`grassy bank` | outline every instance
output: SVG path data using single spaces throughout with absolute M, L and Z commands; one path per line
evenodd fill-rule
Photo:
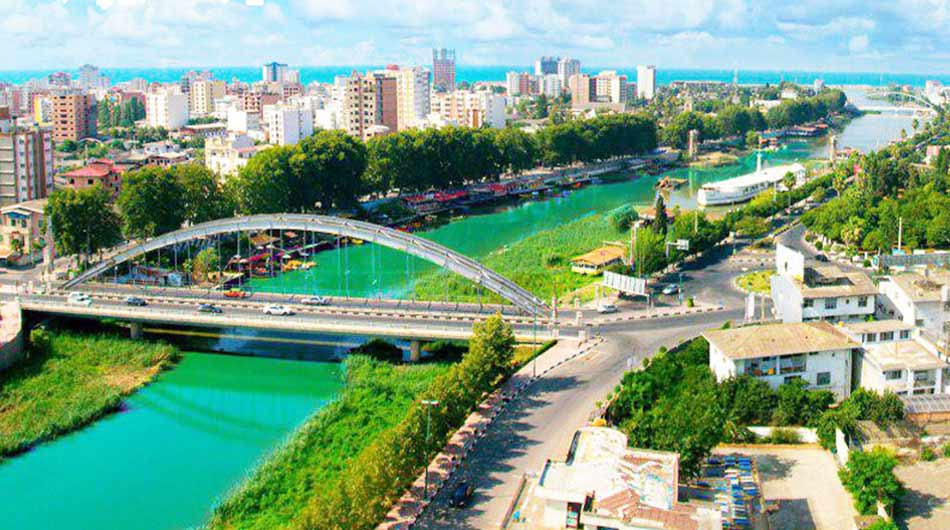
M 382 432 L 391 428 L 402 420 L 415 398 L 438 376 L 446 372 L 449 365 L 437 364 L 396 366 L 363 356 L 352 356 L 346 362 L 346 387 L 338 400 L 315 414 L 291 439 L 289 443 L 271 455 L 255 473 L 221 505 L 216 509 L 208 527 L 215 529 L 268 529 L 288 527 L 313 497 L 325 495 L 340 482 L 342 469 Z
M 136 342 L 110 335 L 90 335 L 61 331 L 34 331 L 30 357 L 0 376 L 0 457 L 14 454 L 36 444 L 81 427 L 118 408 L 123 398 L 153 378 L 163 369 L 173 364 L 179 358 L 178 350 L 170 345 L 142 341 Z
M 627 240 L 628 235 L 613 228 L 604 214 L 596 214 L 533 235 L 495 252 L 480 260 L 483 264 L 537 295 L 543 300 L 549 301 L 556 290 L 559 298 L 569 302 L 568 295 L 595 282 L 597 278 L 578 274 L 570 271 L 570 260 L 601 245 L 603 241 Z M 451 300 L 475 302 L 478 298 L 478 292 L 475 284 L 455 274 L 440 271 L 430 273 L 420 279 L 415 286 L 415 296 L 420 299 L 441 300 L 446 292 Z M 483 290 L 481 300 L 499 302 L 500 298 Z
M 759 294 L 768 294 L 770 291 L 770 279 L 776 272 L 772 270 L 764 270 L 750 272 L 741 276 L 736 279 L 736 285 L 741 289 L 747 292 L 753 292 Z

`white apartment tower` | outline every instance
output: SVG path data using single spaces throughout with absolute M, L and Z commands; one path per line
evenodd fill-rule
M 6 206 L 25 201 L 47 197 L 52 190 L 54 173 L 53 134 L 51 129 L 37 126 L 29 127 L 13 127 L 6 108 L 0 108 L 0 112 L 7 116 L 0 115 L 0 206 Z
M 572 75 L 580 75 L 581 71 L 580 60 L 565 57 L 560 59 L 557 64 L 557 74 L 560 79 L 562 86 L 567 86 Z
M 420 126 L 425 120 L 429 112 L 431 104 L 430 79 L 431 75 L 428 69 L 419 66 L 404 69 L 387 71 L 387 74 L 396 78 L 397 120 L 399 131 Z
M 643 99 L 651 100 L 655 97 L 656 83 L 656 68 L 652 65 L 638 65 L 637 70 L 637 97 Z
M 298 108 L 286 105 L 280 104 L 276 105 L 266 105 L 263 110 L 263 122 L 269 143 L 276 145 L 292 145 L 313 134 L 313 114 L 311 110 Z
M 191 85 L 189 95 L 189 108 L 191 116 L 206 116 L 214 113 L 215 109 L 215 100 L 226 96 L 226 85 L 224 81 L 220 80 L 196 80 Z
M 189 118 L 189 97 L 185 94 L 165 91 L 147 94 L 146 105 L 146 120 L 149 127 L 161 127 L 167 130 L 175 130 L 187 125 Z

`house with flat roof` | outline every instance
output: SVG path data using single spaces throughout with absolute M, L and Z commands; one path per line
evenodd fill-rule
M 935 345 L 920 335 L 915 325 L 894 319 L 848 324 L 841 327 L 844 333 L 862 345 L 854 359 L 853 384 L 880 393 L 891 391 L 899 395 L 942 394 L 948 391 L 947 385 L 950 378 L 950 366 Z
M 787 323 L 827 320 L 832 322 L 862 320 L 875 313 L 875 298 L 879 291 L 867 274 L 860 271 L 845 271 L 834 265 L 813 263 L 807 265 L 801 253 L 779 244 L 776 249 L 776 273 L 770 279 L 771 295 L 777 318 Z
M 617 430 L 605 427 L 585 427 L 577 431 L 567 459 L 562 462 L 548 461 L 538 480 L 527 487 L 528 493 L 515 511 L 529 521 L 533 529 L 557 529 L 570 528 L 631 530 L 654 529 L 716 530 L 722 529 L 721 514 L 716 510 L 678 502 L 679 474 L 679 455 L 675 453 L 640 449 L 627 447 L 627 436 Z
M 794 379 L 803 379 L 811 389 L 831 390 L 841 400 L 851 394 L 852 354 L 860 345 L 841 331 L 825 321 L 817 321 L 749 326 L 739 328 L 709 331 L 703 334 L 710 344 L 710 367 L 718 381 L 741 375 L 747 375 L 767 382 L 773 389 Z
M 36 261 L 40 259 L 41 249 L 44 245 L 43 221 L 47 198 L 26 201 L 6 206 L 0 209 L 0 259 L 5 259 L 9 262 L 23 263 L 25 261 Z
M 889 276 L 879 283 L 879 291 L 883 296 L 879 297 L 879 312 L 889 317 L 901 320 L 920 329 L 920 334 L 948 353 L 947 340 L 950 335 L 950 271 L 943 269 L 925 269 L 919 272 L 906 272 Z
M 576 257 L 571 260 L 571 270 L 576 273 L 590 275 L 597 275 L 603 273 L 604 270 L 613 265 L 622 263 L 626 252 L 622 246 L 606 245 Z

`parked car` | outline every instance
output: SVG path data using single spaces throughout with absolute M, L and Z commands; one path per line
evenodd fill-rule
M 300 302 L 305 305 L 318 306 L 328 305 L 330 301 L 326 298 L 321 296 L 309 296 L 301 299 Z
M 125 299 L 125 304 L 131 306 L 139 307 L 143 307 L 147 305 L 147 303 L 144 299 L 134 296 L 130 296 Z
M 474 493 L 474 486 L 466 481 L 461 481 L 453 491 L 451 496 L 450 503 L 452 506 L 461 508 L 467 505 L 470 501 Z
M 197 310 L 200 313 L 219 314 L 224 313 L 222 309 L 212 304 L 200 304 Z
M 815 260 L 819 262 L 823 262 L 825 263 L 829 262 L 829 258 L 825 255 L 823 254 L 818 254 L 815 256 Z
M 611 304 L 602 304 L 597 307 L 597 312 L 601 314 L 605 314 L 614 313 L 618 311 L 618 309 L 615 305 Z
M 673 295 L 678 294 L 680 290 L 678 284 L 668 284 L 662 289 L 662 294 L 667 295 Z
M 263 309 L 263 313 L 269 315 L 285 316 L 292 315 L 293 311 L 287 307 L 282 305 L 268 305 Z
M 92 299 L 88 294 L 82 293 L 72 293 L 68 296 L 67 303 L 74 305 L 90 306 L 92 303 Z

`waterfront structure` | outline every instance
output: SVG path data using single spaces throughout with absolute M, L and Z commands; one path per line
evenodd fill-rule
M 431 75 L 428 69 L 416 66 L 387 72 L 396 78 L 397 122 L 397 129 L 401 131 L 422 125 L 429 112 L 431 105 L 430 81 Z
M 654 98 L 656 89 L 656 68 L 652 65 L 638 65 L 637 70 L 637 96 L 641 99 L 651 100 Z
M 892 319 L 845 324 L 842 330 L 854 340 L 861 344 L 861 349 L 854 361 L 855 387 L 860 387 L 880 393 L 890 391 L 900 395 L 931 394 L 943 394 L 948 392 L 948 376 L 950 366 L 934 344 L 922 337 L 914 326 L 900 320 Z
M 53 140 L 59 143 L 68 140 L 75 141 L 95 137 L 97 133 L 97 101 L 93 95 L 74 91 L 51 94 L 52 110 Z
M 46 197 L 4 206 L 0 209 L 0 259 L 10 260 L 18 257 L 20 262 L 25 258 L 36 260 L 44 242 L 43 217 L 47 201 Z M 14 249 L 20 249 L 15 254 Z
M 878 284 L 880 295 L 879 300 L 879 312 L 890 317 L 898 319 L 919 329 L 922 336 L 946 349 L 950 343 L 950 272 L 940 269 L 929 270 L 925 269 L 919 272 L 914 271 L 895 274 L 887 277 Z
M 547 74 L 558 74 L 558 67 L 560 59 L 559 57 L 543 56 L 535 62 L 535 76 L 543 76 Z
M 709 365 L 717 380 L 721 381 L 744 374 L 764 381 L 774 389 L 795 379 L 801 379 L 811 388 L 832 391 L 838 399 L 843 399 L 850 395 L 851 381 L 852 354 L 860 345 L 826 321 L 772 324 L 711 331 L 702 334 L 710 344 Z
M 189 112 L 191 116 L 206 116 L 210 115 L 214 112 L 216 99 L 225 97 L 227 88 L 225 82 L 220 80 L 212 80 L 198 80 L 191 84 L 191 88 L 188 95 L 189 99 Z
M 506 100 L 504 96 L 485 91 L 474 92 L 457 90 L 449 93 L 438 93 L 433 95 L 432 100 L 431 114 L 445 122 L 461 126 L 478 128 L 485 125 L 495 128 L 504 128 L 506 123 L 505 108 Z
M 302 139 L 313 134 L 313 115 L 311 110 L 283 104 L 265 106 L 263 113 L 263 128 L 266 134 L 268 142 L 275 145 L 292 145 L 297 143 Z
M 679 457 L 677 453 L 628 447 L 627 435 L 613 428 L 587 426 L 577 431 L 565 461 L 547 461 L 541 473 L 530 479 L 516 508 L 538 530 L 551 530 L 567 528 L 608 528 L 630 530 L 669 528 L 688 530 L 716 530 L 722 528 L 721 516 L 717 510 L 679 502 Z
M 877 289 L 866 273 L 859 271 L 843 271 L 833 264 L 806 264 L 802 254 L 779 243 L 776 247 L 776 274 L 771 277 L 770 290 L 776 317 L 786 323 L 794 323 L 821 320 L 836 322 L 865 320 L 875 313 Z
M 760 193 L 781 183 L 787 173 L 793 174 L 799 183 L 805 179 L 805 169 L 802 164 L 793 164 L 770 167 L 748 174 L 718 182 L 702 185 L 697 195 L 697 202 L 703 206 L 733 204 L 748 201 Z
M 255 145 L 252 139 L 246 135 L 238 134 L 231 134 L 225 137 L 217 137 L 207 140 L 204 148 L 205 156 L 205 166 L 217 175 L 222 182 L 239 171 L 241 167 L 245 166 L 253 155 L 257 153 L 261 148 Z
M 571 260 L 571 270 L 576 273 L 588 275 L 600 275 L 604 270 L 613 265 L 622 263 L 625 255 L 624 247 L 612 245 L 606 245 L 576 257 Z
M 52 176 L 55 172 L 53 147 L 55 134 L 47 127 L 34 126 L 28 127 L 14 126 L 8 110 L 4 107 L 0 109 L 0 206 L 4 206 L 47 197 L 53 188 Z
M 456 54 L 454 49 L 443 49 L 433 49 L 432 58 L 433 86 L 438 90 L 447 92 L 454 91 L 456 87 Z
M 122 176 L 125 172 L 126 168 L 108 159 L 97 159 L 89 162 L 83 167 L 59 174 L 54 179 L 56 189 L 71 189 L 78 190 L 100 185 L 112 195 L 113 199 L 117 197 L 121 189 Z
M 567 87 L 572 76 L 581 74 L 581 66 L 579 60 L 565 57 L 559 60 L 557 66 L 557 74 L 561 81 L 561 85 Z
M 189 96 L 185 94 L 172 92 L 171 90 L 164 90 L 146 95 L 146 122 L 149 127 L 161 127 L 169 131 L 178 129 L 186 125 L 189 119 Z

